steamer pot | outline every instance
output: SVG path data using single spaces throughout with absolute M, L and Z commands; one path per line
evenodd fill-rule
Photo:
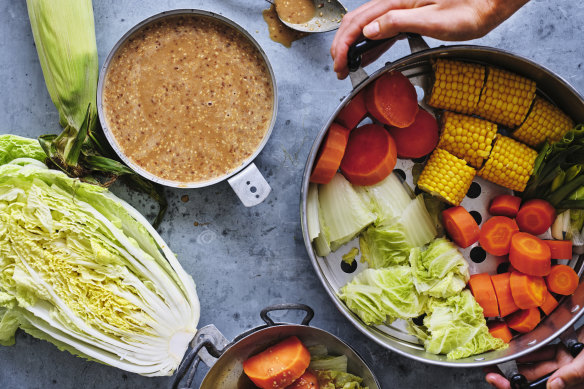
M 252 329 L 240 335 L 230 342 L 220 333 L 214 325 L 209 325 L 200 329 L 191 343 L 191 347 L 177 371 L 172 388 L 191 388 L 198 365 L 202 360 L 210 369 L 202 381 L 200 389 L 246 389 L 247 380 L 243 372 L 242 363 L 248 358 L 264 350 L 274 344 L 290 336 L 297 336 L 305 345 L 309 346 L 318 344 L 325 345 L 331 354 L 338 355 L 346 355 L 348 359 L 348 372 L 363 378 L 363 385 L 373 389 L 381 389 L 380 385 L 372 372 L 364 361 L 355 350 L 338 338 L 328 332 L 308 325 L 315 314 L 311 307 L 301 304 L 282 304 L 266 307 L 261 311 L 260 316 L 265 324 Z M 276 323 L 270 318 L 268 313 L 279 310 L 298 310 L 306 312 L 301 324 Z
M 468 45 L 443 46 L 431 49 L 418 34 L 402 34 L 392 40 L 407 38 L 412 54 L 390 63 L 368 76 L 360 65 L 360 54 L 381 43 L 368 42 L 362 47 L 353 47 L 349 54 L 350 73 L 353 89 L 343 100 L 319 132 L 310 151 L 304 171 L 301 187 L 300 211 L 304 242 L 312 264 L 325 289 L 340 312 L 359 330 L 378 344 L 401 355 L 421 362 L 448 367 L 476 367 L 496 365 L 519 387 L 526 384 L 525 379 L 517 373 L 516 359 L 534 351 L 558 338 L 575 354 L 581 350 L 582 344 L 577 341 L 572 325 L 584 314 L 584 281 L 574 294 L 562 299 L 557 309 L 542 321 L 534 331 L 514 338 L 506 350 L 493 351 L 459 360 L 448 360 L 446 356 L 427 353 L 417 339 L 409 335 L 400 320 L 389 326 L 367 326 L 338 298 L 337 291 L 357 273 L 364 265 L 358 262 L 357 269 L 342 268 L 342 256 L 347 250 L 340 249 L 324 258 L 317 256 L 309 238 L 306 216 L 309 179 L 320 145 L 324 138 L 327 130 L 339 112 L 355 95 L 385 72 L 397 70 L 405 74 L 416 87 L 421 106 L 432 113 L 434 109 L 426 105 L 421 95 L 430 91 L 432 70 L 431 61 L 437 58 L 455 59 L 501 67 L 536 81 L 538 95 L 543 96 L 557 105 L 576 122 L 584 122 L 584 99 L 569 83 L 546 68 L 529 60 L 503 50 L 488 47 Z M 486 215 L 488 200 L 497 194 L 511 192 L 476 177 L 475 182 L 481 195 L 473 199 L 466 197 L 461 204 L 469 210 L 474 210 L 481 215 Z M 469 263 L 471 274 L 485 272 L 496 273 L 497 266 L 503 259 L 487 257 L 486 261 L 479 263 Z M 406 181 L 412 186 L 411 170 L 413 161 L 400 159 L 395 167 L 405 173 Z M 584 255 L 576 256 L 570 261 L 559 261 L 573 267 L 581 278 L 584 271 Z M 467 259 L 471 254 L 472 246 L 462 251 Z M 359 247 L 356 238 L 345 247 Z
M 107 57 L 100 71 L 99 76 L 97 94 L 97 106 L 99 118 L 106 137 L 111 146 L 122 160 L 135 171 L 148 180 L 167 186 L 181 188 L 199 188 L 209 186 L 226 180 L 246 207 L 257 205 L 267 198 L 271 190 L 269 185 L 256 166 L 253 161 L 265 146 L 275 125 L 278 102 L 275 76 L 267 56 L 259 44 L 245 29 L 226 17 L 207 11 L 192 9 L 178 9 L 160 13 L 144 20 L 133 27 L 125 34 L 121 38 L 114 46 Z M 230 27 L 239 32 L 258 50 L 267 68 L 272 85 L 273 105 L 273 110 L 268 129 L 259 145 L 251 155 L 236 169 L 222 176 L 207 181 L 187 182 L 180 182 L 163 179 L 152 174 L 135 163 L 122 151 L 108 126 L 103 106 L 104 84 L 108 70 L 118 50 L 138 31 L 150 24 L 163 19 L 176 16 L 188 16 L 190 15 L 199 15 L 213 19 Z

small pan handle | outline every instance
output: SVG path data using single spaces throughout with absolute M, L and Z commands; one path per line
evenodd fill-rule
M 180 388 L 191 388 L 198 366 L 201 361 L 201 357 L 197 354 L 204 348 L 213 356 L 217 358 L 221 356 L 222 352 L 218 350 L 211 340 L 205 340 L 204 342 L 200 343 L 190 350 L 184 358 L 176 372 L 175 377 L 172 384 L 171 389 L 178 389 L 180 383 L 188 371 L 189 372 L 185 386 L 181 386 Z
M 272 305 L 265 308 L 260 312 L 260 316 L 265 323 L 269 326 L 273 326 L 276 325 L 272 319 L 268 315 L 271 311 L 288 310 L 301 310 L 306 312 L 305 316 L 301 323 L 303 325 L 308 325 L 314 316 L 314 312 L 312 308 L 308 306 L 303 304 L 291 303 L 282 304 Z

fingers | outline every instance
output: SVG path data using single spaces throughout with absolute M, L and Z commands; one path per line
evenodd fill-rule
M 430 35 L 431 32 L 436 30 L 434 19 L 431 15 L 436 12 L 437 5 L 428 5 L 418 8 L 390 10 L 368 24 L 363 28 L 363 34 L 370 39 L 381 39 L 394 36 L 401 32 L 418 33 L 424 35 Z
M 485 379 L 487 383 L 498 389 L 511 389 L 511 387 L 509 381 L 499 374 L 495 373 L 488 373 Z
M 547 388 L 554 389 L 559 389 L 577 387 L 584 387 L 584 354 L 582 353 L 572 360 L 572 362 L 562 366 L 554 373 L 552 375 L 548 381 Z

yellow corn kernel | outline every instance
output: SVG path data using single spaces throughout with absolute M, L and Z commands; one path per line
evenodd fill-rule
M 472 113 L 479 101 L 480 93 L 484 83 L 485 67 L 480 65 L 451 60 L 437 59 L 433 65 L 434 75 L 435 81 L 429 99 L 427 100 L 429 105 L 435 107 L 463 113 Z
M 488 121 L 477 118 L 451 112 L 445 111 L 442 118 L 442 134 L 438 146 L 459 158 L 463 159 L 473 167 L 478 168 L 482 166 L 484 159 L 488 156 L 491 149 L 493 140 L 497 132 L 497 125 Z
M 525 188 L 533 169 L 535 161 L 538 153 L 530 147 L 508 137 L 498 135 L 496 139 L 491 153 L 484 166 L 476 173 L 481 177 L 487 180 L 507 188 L 517 191 L 522 192 Z
M 561 110 L 542 98 L 536 97 L 532 110 L 528 115 L 525 121 L 511 136 L 516 139 L 531 146 L 535 147 L 547 140 L 554 142 L 560 140 L 565 133 L 574 127 L 574 122 Z
M 476 173 L 475 169 L 467 165 L 465 161 L 456 157 L 444 149 L 436 148 L 427 162 L 421 174 L 417 183 L 419 188 L 433 195 L 441 198 L 450 204 L 455 205 L 459 205 L 465 196 L 469 188 Z
M 497 68 L 489 67 L 486 81 L 478 104 L 474 113 L 488 120 L 501 124 L 510 128 L 515 128 L 523 122 L 528 112 L 532 102 L 535 96 L 536 86 L 535 82 L 511 72 Z

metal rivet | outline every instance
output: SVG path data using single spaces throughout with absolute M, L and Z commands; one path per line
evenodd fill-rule
M 572 306 L 571 313 L 573 313 L 577 312 L 580 308 L 580 306 L 579 305 L 575 305 L 573 308 Z
M 481 361 L 485 360 L 485 357 L 479 357 L 474 359 L 476 360 L 474 361 Z
M 532 346 L 536 344 L 537 342 L 537 340 L 535 339 L 527 343 L 527 345 Z

